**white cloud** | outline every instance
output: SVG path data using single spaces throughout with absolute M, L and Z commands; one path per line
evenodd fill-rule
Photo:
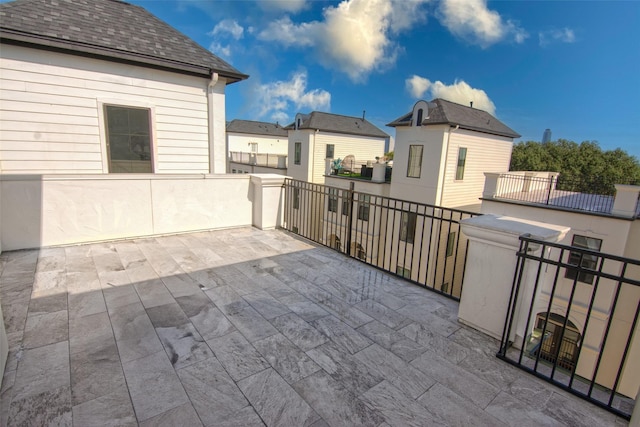
M 307 3 L 306 0 L 263 0 L 258 3 L 263 10 L 268 11 L 272 11 L 296 13 L 299 12 L 307 7 Z
M 424 78 L 417 75 L 414 75 L 407 79 L 406 78 L 405 84 L 407 89 L 411 95 L 415 98 L 422 98 L 424 94 L 427 90 L 431 84 L 430 80 Z
M 361 80 L 374 70 L 380 70 L 393 64 L 400 49 L 397 43 L 393 41 L 392 36 L 411 28 L 426 19 L 426 12 L 420 7 L 429 0 L 345 0 L 336 6 L 327 6 L 323 12 L 323 20 L 295 24 L 288 16 L 273 22 L 258 35 L 260 39 L 279 42 L 286 46 L 309 47 L 313 49 L 313 53 L 324 66 L 344 72 L 354 81 Z
M 479 109 L 486 111 L 495 116 L 495 105 L 488 96 L 484 90 L 473 88 L 463 80 L 456 80 L 452 85 L 447 85 L 439 81 L 433 82 L 421 76 L 414 75 L 405 80 L 406 88 L 414 98 L 423 98 L 425 94 L 428 94 L 427 98 L 430 99 L 440 98 L 463 105 L 468 105 L 473 101 L 473 107 Z
M 307 75 L 306 71 L 301 71 L 293 74 L 290 80 L 286 81 L 277 81 L 270 83 L 258 85 L 255 89 L 254 97 L 257 103 L 257 115 L 261 118 L 268 117 L 272 120 L 277 121 L 284 122 L 290 117 L 287 111 L 292 107 L 297 111 L 302 109 L 319 110 L 326 110 L 330 109 L 331 94 L 325 90 L 319 89 L 307 90 Z
M 443 0 L 440 4 L 440 20 L 453 34 L 474 44 L 486 47 L 508 38 L 512 38 L 516 43 L 522 43 L 528 36 L 527 32 L 511 20 L 504 21 L 498 12 L 487 9 L 486 0 Z
M 576 40 L 575 34 L 573 30 L 568 28 L 564 28 L 562 29 L 557 29 L 541 32 L 539 34 L 539 42 L 540 46 L 545 46 L 553 42 L 574 43 Z
M 236 40 L 242 39 L 244 30 L 242 26 L 240 26 L 236 20 L 226 19 L 219 22 L 213 29 L 209 34 L 213 36 L 220 35 L 229 35 Z
M 209 51 L 218 56 L 228 60 L 229 59 L 231 58 L 231 49 L 230 45 L 223 45 L 217 42 L 212 42 L 209 47 Z

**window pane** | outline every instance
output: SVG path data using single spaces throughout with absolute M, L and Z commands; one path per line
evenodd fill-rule
M 456 240 L 456 232 L 450 232 L 448 235 L 446 254 L 447 257 L 452 256 L 454 251 Z
M 423 145 L 410 145 L 409 150 L 409 156 L 407 170 L 407 176 L 419 178 L 421 173 L 421 166 L 423 150 Z
M 301 164 L 301 142 L 297 142 L 295 143 L 294 156 L 294 164 L 299 165 Z
M 459 149 L 457 166 L 456 173 L 456 180 L 462 180 L 464 177 L 464 173 L 466 161 L 467 148 L 461 147 Z
M 105 106 L 105 115 L 107 134 L 107 142 L 109 157 L 109 169 L 111 173 L 152 173 L 152 161 L 150 118 L 150 111 L 146 109 L 111 106 Z
M 414 239 L 416 226 L 417 217 L 416 213 L 410 212 L 402 212 L 401 223 L 400 236 L 400 240 L 409 243 L 414 243 Z
M 369 207 L 370 196 L 365 194 L 360 194 L 358 198 L 359 198 L 358 205 L 358 219 L 365 221 L 369 220 Z
M 334 145 L 332 144 L 327 144 L 326 149 L 326 158 L 334 158 Z
M 598 258 L 597 256 L 577 251 L 570 251 L 567 263 L 573 265 L 592 270 L 597 269 Z M 588 249 L 594 251 L 600 251 L 602 243 L 601 239 L 594 238 L 578 235 L 574 235 L 572 241 L 572 246 L 579 248 Z M 567 268 L 565 272 L 565 278 L 576 280 L 583 283 L 592 284 L 594 280 L 594 275 L 584 271 L 580 271 L 577 269 Z

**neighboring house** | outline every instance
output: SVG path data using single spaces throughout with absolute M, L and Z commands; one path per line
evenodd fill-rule
M 364 118 L 345 116 L 315 111 L 308 114 L 297 114 L 293 123 L 286 127 L 288 131 L 288 164 L 287 175 L 296 179 L 321 184 L 325 182 L 327 159 L 343 159 L 350 155 L 354 157 L 356 165 L 382 157 L 388 144 L 389 136 Z
M 558 243 L 577 249 L 548 249 L 545 255 L 547 262 L 540 267 L 537 261 L 528 261 L 533 272 L 522 281 L 523 304 L 531 304 L 528 330 L 516 333 L 524 338 L 526 349 L 532 357 L 537 356 L 549 362 L 557 361 L 560 367 L 590 381 L 597 366 L 597 383 L 632 398 L 640 386 L 640 373 L 637 363 L 640 359 L 640 320 L 637 315 L 640 308 L 640 266 L 626 260 L 640 260 L 640 187 L 631 185 L 615 185 L 608 194 L 586 194 L 570 190 L 572 182 L 558 181 L 556 172 L 511 172 L 506 173 L 487 173 L 485 189 L 482 201 L 482 213 L 518 220 L 524 223 L 542 223 L 554 228 L 564 228 L 567 233 L 560 236 Z M 625 356 L 634 363 L 624 367 L 620 378 L 616 378 L 617 370 Z M 484 289 L 478 292 L 487 293 L 487 302 L 493 298 L 490 290 Z M 494 278 L 497 269 L 486 275 Z M 604 352 L 601 364 L 598 354 Z M 519 313 L 528 313 L 524 306 Z M 534 244 L 529 251 L 536 251 Z M 539 347 L 532 347 L 537 341 Z
M 16 0 L 0 5 L 0 39 L 1 47 L 0 68 L 2 113 L 0 117 L 0 174 L 199 173 L 226 173 L 225 126 L 225 86 L 248 77 L 141 7 L 114 0 Z
M 286 167 L 288 144 L 288 131 L 278 124 L 254 121 L 233 119 L 226 127 L 227 149 L 229 163 L 228 172 L 235 173 L 276 173 L 286 175 Z
M 509 168 L 513 139 L 521 136 L 487 112 L 441 99 L 436 99 L 431 102 L 420 101 L 415 104 L 412 111 L 386 125 L 396 129 L 393 170 L 390 192 L 391 197 L 452 208 L 459 208 L 478 211 L 484 183 L 484 172 L 506 172 Z

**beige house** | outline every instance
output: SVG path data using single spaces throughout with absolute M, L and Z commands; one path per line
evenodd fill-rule
M 287 175 L 295 179 L 321 184 L 325 182 L 327 159 L 344 159 L 348 156 L 355 158 L 354 164 L 349 166 L 360 168 L 361 164 L 383 156 L 390 136 L 363 118 L 346 116 L 315 111 L 308 114 L 297 114 L 293 123 L 286 127 L 288 131 L 288 149 L 289 157 L 288 162 Z
M 614 390 L 615 405 L 627 398 L 635 399 L 640 383 L 640 322 L 638 318 L 640 303 L 640 221 L 639 186 L 617 185 L 611 194 L 588 194 L 568 189 L 570 183 L 557 184 L 557 173 L 535 172 L 511 172 L 499 174 L 488 173 L 482 201 L 482 217 L 472 219 L 463 231 L 472 241 L 468 256 L 475 257 L 464 285 L 460 309 L 461 320 L 498 338 L 501 334 L 513 283 L 518 283 L 521 290 L 516 299 L 512 332 L 506 339 L 523 351 L 523 364 L 532 368 L 536 359 L 538 372 L 548 376 L 551 364 L 557 363 L 556 381 L 568 383 L 571 374 L 576 377 L 573 387 L 586 395 L 589 382 L 596 384 L 592 397 L 606 402 L 609 390 Z M 532 244 L 528 250 L 532 257 L 515 268 L 518 237 L 528 232 L 535 239 L 549 242 L 549 247 L 541 249 L 539 244 Z M 519 272 L 519 281 L 514 280 L 514 271 Z

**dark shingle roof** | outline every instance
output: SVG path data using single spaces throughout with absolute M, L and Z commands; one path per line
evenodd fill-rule
M 317 129 L 323 131 L 339 133 L 386 138 L 390 136 L 378 128 L 374 125 L 363 118 L 339 115 L 328 113 L 314 111 L 307 115 L 304 115 L 304 119 L 299 129 Z M 294 129 L 294 122 L 286 127 L 286 129 Z
M 283 137 L 287 137 L 288 133 L 287 130 L 278 124 L 263 122 L 243 120 L 234 119 L 234 120 L 227 124 L 226 128 L 227 132 L 233 132 L 250 134 L 274 136 Z
M 232 66 L 141 7 L 116 0 L 15 0 L 0 5 L 0 42 L 27 45 L 33 47 L 53 49 L 78 54 L 166 69 L 176 72 L 207 76 L 213 71 L 233 82 L 248 78 Z
M 422 125 L 433 125 L 440 124 L 459 125 L 460 128 L 513 138 L 520 137 L 520 135 L 490 114 L 485 111 L 462 105 L 441 99 L 436 99 L 431 102 L 436 104 L 436 108 L 429 108 L 428 117 L 422 121 Z M 410 112 L 386 125 L 391 127 L 402 126 L 410 126 L 412 119 L 413 112 Z

